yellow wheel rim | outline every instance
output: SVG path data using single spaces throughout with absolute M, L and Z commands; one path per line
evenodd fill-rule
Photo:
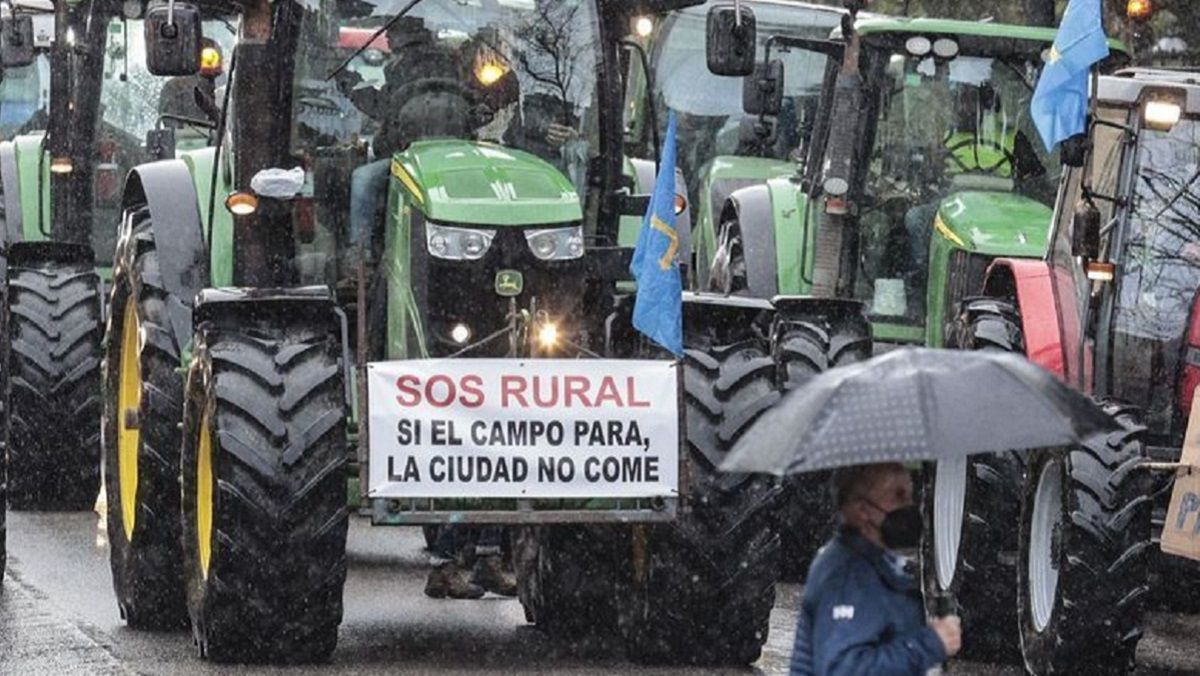
M 206 410 L 201 421 L 197 446 L 197 459 L 196 518 L 199 562 L 202 576 L 207 580 L 212 550 L 213 493 L 212 444 L 209 414 Z
M 132 540 L 137 512 L 138 460 L 140 441 L 140 430 L 136 424 L 131 428 L 128 413 L 140 411 L 141 395 L 141 378 L 138 339 L 139 335 L 139 325 L 135 303 L 131 300 L 127 303 L 123 319 L 117 408 L 118 474 L 123 529 L 127 542 Z

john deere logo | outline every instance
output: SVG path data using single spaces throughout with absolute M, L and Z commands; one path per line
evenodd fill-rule
M 495 289 L 498 295 L 505 297 L 511 297 L 519 295 L 523 289 L 523 276 L 521 272 L 513 270 L 502 270 L 496 273 L 495 284 Z

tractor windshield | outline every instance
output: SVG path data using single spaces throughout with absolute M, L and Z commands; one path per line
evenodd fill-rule
M 1114 367 L 1119 376 L 1113 379 L 1124 389 L 1116 395 L 1146 410 L 1148 420 L 1171 415 L 1181 344 L 1200 282 L 1200 120 L 1183 119 L 1168 132 L 1143 130 L 1138 138 L 1136 180 L 1131 199 L 1124 245 L 1118 259 L 1119 283 L 1114 311 L 1113 351 Z
M 203 124 L 206 117 L 194 101 L 196 88 L 212 97 L 216 86 L 224 83 L 223 68 L 206 66 L 210 71 L 191 76 L 168 78 L 151 75 L 145 67 L 146 60 L 143 21 L 135 19 L 113 19 L 108 23 L 103 42 L 103 68 L 95 143 L 94 191 L 92 244 L 98 261 L 107 262 L 114 251 L 117 232 L 113 225 L 120 217 L 120 201 L 124 178 L 131 168 L 150 159 L 145 152 L 145 140 L 148 131 L 162 125 L 176 127 L 176 149 L 187 150 L 205 146 L 208 142 L 208 130 L 194 123 L 188 124 L 162 119 L 163 115 L 192 119 Z M 203 22 L 202 30 L 206 44 L 215 47 L 223 54 L 229 54 L 235 39 L 235 27 L 222 21 L 212 20 Z
M 966 187 L 1021 192 L 1049 205 L 1053 203 L 1055 181 L 1046 179 L 1047 170 L 1056 167 L 1037 140 L 1028 109 L 1041 60 L 960 56 L 949 61 L 894 53 L 883 67 L 877 128 L 869 168 L 868 185 L 900 189 L 922 197 L 933 197 Z
M 599 46 L 599 23 L 592 4 L 583 0 L 483 0 L 472 2 L 425 0 L 414 7 L 332 81 L 325 78 L 407 3 L 393 0 L 374 3 L 330 3 L 330 14 L 307 13 L 297 56 L 293 120 L 293 146 L 302 156 L 315 148 L 358 142 L 377 159 L 384 159 L 424 138 L 455 138 L 493 142 L 529 151 L 561 169 L 583 193 L 585 169 L 597 146 L 596 68 Z
M 180 127 L 176 134 L 178 145 L 194 136 L 206 137 L 206 130 L 176 121 L 159 119 L 164 114 L 204 121 L 204 114 L 195 103 L 193 89 L 198 86 L 210 96 L 224 83 L 224 65 L 219 62 L 211 71 L 195 75 L 170 78 L 151 75 L 145 68 L 146 59 L 143 22 L 139 20 L 117 20 L 109 22 L 104 49 L 104 66 L 101 99 L 101 116 L 102 132 L 128 137 L 132 147 L 141 147 L 148 131 L 164 124 Z M 236 38 L 235 27 L 220 20 L 203 21 L 202 29 L 205 45 L 216 48 L 222 61 L 230 55 Z
M 0 139 L 7 140 L 20 133 L 34 129 L 44 129 L 49 101 L 49 63 L 46 55 L 39 55 L 33 64 L 26 66 L 5 68 L 0 86 Z
M 1029 106 L 1042 61 L 1039 54 L 1003 58 L 965 54 L 949 59 L 876 51 L 867 76 L 873 96 L 877 97 L 872 143 L 865 166 L 861 247 L 862 269 L 858 276 L 859 297 L 888 306 L 876 312 L 918 321 L 923 317 L 929 243 L 940 205 L 948 198 L 967 192 L 1020 194 L 1048 206 L 1053 205 L 1059 162 L 1045 153 L 1030 118 Z M 886 281 L 883 297 L 877 280 Z
M 811 122 L 821 91 L 827 57 L 820 53 L 772 44 L 771 59 L 782 61 L 785 71 L 782 109 L 777 117 L 775 135 L 765 141 L 754 135 L 740 133 L 742 124 L 758 122 L 758 116 L 747 115 L 742 108 L 743 78 L 715 76 L 706 67 L 705 45 L 706 5 L 676 12 L 663 26 L 663 37 L 653 57 L 655 97 L 660 125 L 665 129 L 667 108 L 676 112 L 679 155 L 679 165 L 686 177 L 698 177 L 704 164 L 719 155 L 758 156 L 784 159 L 799 146 L 801 121 Z M 773 36 L 812 38 L 827 38 L 842 16 L 838 11 L 763 3 L 754 5 L 758 41 L 756 61 L 764 60 L 767 41 Z

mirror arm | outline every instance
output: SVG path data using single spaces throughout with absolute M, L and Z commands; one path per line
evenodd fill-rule
M 765 41 L 764 48 L 764 76 L 768 74 L 771 54 L 771 48 L 777 39 L 777 35 L 772 35 Z M 759 115 L 759 120 L 760 124 L 766 124 L 767 116 L 765 112 L 765 104 Z M 758 80 L 755 84 L 762 93 L 765 94 L 764 80 Z M 778 82 L 777 86 L 782 89 L 783 82 Z M 751 77 L 755 77 L 752 73 Z
M 645 102 L 648 120 L 651 131 L 656 177 L 660 168 L 661 158 L 661 149 L 656 108 L 654 104 L 655 86 L 653 75 L 649 66 L 649 59 L 643 47 L 635 41 L 627 39 L 623 39 L 619 42 L 637 54 L 640 66 L 643 72 L 646 87 Z
M 1097 199 L 1116 204 L 1122 204 L 1122 200 L 1115 196 L 1109 195 L 1091 190 L 1090 187 L 1085 187 L 1082 191 L 1083 198 L 1090 202 Z

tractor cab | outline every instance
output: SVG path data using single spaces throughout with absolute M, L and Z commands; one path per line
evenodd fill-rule
M 379 37 L 367 42 L 399 10 L 383 2 L 360 13 L 330 4 L 328 14 L 306 13 L 299 30 L 308 45 L 298 50 L 293 85 L 291 146 L 293 154 L 321 186 L 343 167 L 352 173 L 343 190 L 322 196 L 322 211 L 342 213 L 338 229 L 323 228 L 342 259 L 361 248 L 368 263 L 392 255 L 430 257 L 430 266 L 457 280 L 457 269 L 479 267 L 481 260 L 527 256 L 534 265 L 558 265 L 584 256 L 584 204 L 600 205 L 588 186 L 612 183 L 595 175 L 611 170 L 601 158 L 607 138 L 600 130 L 613 110 L 600 81 L 617 75 L 606 68 L 600 32 L 601 18 L 590 3 L 573 3 L 553 8 L 502 2 L 474 6 L 430 1 L 419 3 Z M 408 240 L 427 223 L 438 230 L 426 241 Z M 516 226 L 537 225 L 544 232 L 533 241 Z M 442 333 L 474 311 L 453 300 L 459 314 Z M 435 336 L 420 336 L 420 344 L 438 345 Z M 601 242 L 592 219 L 590 243 Z
M 1146 425 L 1159 446 L 1180 446 L 1200 373 L 1193 354 L 1200 342 L 1200 126 L 1200 77 L 1182 72 L 1132 69 L 1099 79 L 1091 134 L 1078 167 L 1069 167 L 1056 214 L 1049 259 L 1053 276 L 1063 302 L 1060 310 L 1067 378 L 1099 397 L 1113 397 L 1139 407 Z
M 145 144 L 149 134 L 164 127 L 179 127 L 182 147 L 206 146 L 215 123 L 197 111 L 191 86 L 152 75 L 145 69 L 144 4 L 132 1 L 118 7 L 98 4 L 94 17 L 77 8 L 59 12 L 50 4 L 30 0 L 6 9 L 9 31 L 28 22 L 31 39 L 25 54 L 10 54 L 4 65 L 4 80 L 0 87 L 0 127 L 5 142 L 0 152 L 0 164 L 8 164 L 4 176 L 10 234 L 17 241 L 73 241 L 90 243 L 96 261 L 107 266 L 114 248 L 122 182 L 127 171 L 136 164 L 156 158 L 158 152 Z M 205 22 L 209 62 L 195 79 L 205 85 L 210 96 L 222 74 L 221 51 L 230 49 L 234 28 L 219 21 Z M 97 56 L 85 59 L 77 55 L 84 49 Z
M 862 40 L 861 71 L 866 112 L 854 156 L 862 158 L 845 177 L 830 172 L 822 182 L 826 210 L 854 209 L 858 220 L 858 258 L 852 291 L 879 323 L 891 326 L 895 338 L 923 339 L 946 309 L 977 285 L 991 256 L 1037 256 L 1042 252 L 1056 185 L 1058 161 L 1038 141 L 1028 110 L 1052 32 L 975 24 L 945 26 L 944 22 L 867 20 L 855 26 Z
M 625 109 L 626 152 L 636 158 L 653 158 L 658 135 L 665 129 L 668 110 L 677 115 L 678 168 L 686 181 L 688 202 L 691 206 L 694 262 L 693 286 L 704 288 L 715 243 L 714 216 L 734 189 L 764 182 L 768 178 L 794 173 L 796 161 L 804 158 L 815 122 L 827 56 L 790 47 L 786 38 L 824 38 L 838 24 L 843 12 L 824 5 L 766 0 L 745 3 L 754 9 L 757 30 L 754 48 L 756 60 L 778 59 L 790 76 L 785 80 L 778 109 L 756 103 L 764 100 L 755 96 L 759 80 L 753 77 L 722 76 L 712 73 L 705 65 L 706 12 L 715 2 L 683 9 L 644 24 L 649 78 L 638 68 L 630 68 Z M 647 97 L 647 80 L 654 87 Z
M 1029 110 L 1035 84 L 1054 37 L 1054 30 L 996 24 L 927 19 L 901 19 L 850 15 L 828 40 L 794 40 L 792 48 L 823 57 L 823 90 L 807 156 L 795 176 L 766 182 L 766 189 L 735 191 L 722 209 L 712 272 L 716 288 L 753 295 L 796 293 L 858 300 L 871 318 L 875 337 L 886 342 L 917 342 L 942 346 L 948 309 L 979 286 L 988 263 L 996 256 L 1039 257 L 1044 251 L 1060 162 L 1038 141 Z M 757 87 L 772 108 L 789 81 L 811 75 L 793 72 L 784 63 L 756 65 Z M 775 223 L 770 238 L 757 231 L 760 214 L 767 214 Z M 775 279 L 764 278 L 763 265 L 776 267 Z M 721 55 L 710 39 L 711 59 Z M 738 264 L 758 256 L 763 264 Z M 1123 49 L 1114 43 L 1117 61 Z

